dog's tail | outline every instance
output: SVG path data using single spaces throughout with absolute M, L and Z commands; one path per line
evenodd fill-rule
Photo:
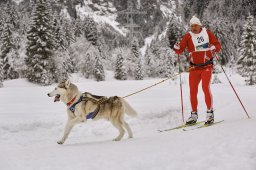
M 130 104 L 126 101 L 124 100 L 126 99 L 121 98 L 121 100 L 123 104 L 125 113 L 130 116 L 133 117 L 135 117 L 139 114 L 135 111 L 136 110 L 132 108 Z

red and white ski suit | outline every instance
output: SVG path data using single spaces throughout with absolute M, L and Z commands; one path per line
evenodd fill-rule
M 201 64 L 205 63 L 213 58 L 212 51 L 209 50 L 207 51 L 208 48 L 214 45 L 216 50 L 214 51 L 219 52 L 221 48 L 221 45 L 218 40 L 213 34 L 212 32 L 204 28 L 202 28 L 201 32 L 198 34 L 194 34 L 190 32 L 184 35 L 184 36 L 179 44 L 179 49 L 174 48 L 174 51 L 178 54 L 182 54 L 187 47 L 189 54 L 189 59 L 190 63 L 197 64 Z M 193 113 L 197 111 L 198 102 L 197 97 L 198 91 L 198 87 L 201 80 L 202 80 L 202 87 L 205 97 L 205 102 L 207 106 L 207 109 L 210 110 L 213 108 L 213 101 L 211 92 L 210 87 L 211 78 L 212 76 L 213 64 L 211 64 L 201 67 L 191 66 L 189 70 L 189 76 L 190 96 L 190 100 Z

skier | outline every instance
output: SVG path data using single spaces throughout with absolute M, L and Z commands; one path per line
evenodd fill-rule
M 191 115 L 186 122 L 187 125 L 191 125 L 196 123 L 198 118 L 197 108 L 198 102 L 197 98 L 198 88 L 200 82 L 202 79 L 202 87 L 205 97 L 205 101 L 207 108 L 207 114 L 205 124 L 213 124 L 214 120 L 213 101 L 212 96 L 210 89 L 210 84 L 212 75 L 213 67 L 213 52 L 219 52 L 221 48 L 221 45 L 217 39 L 212 32 L 207 29 L 203 27 L 200 21 L 197 17 L 193 16 L 190 21 L 190 25 L 191 31 L 184 35 L 180 43 L 174 45 L 174 50 L 177 55 L 182 54 L 187 47 L 189 54 L 190 67 L 189 72 L 190 99 L 192 110 Z

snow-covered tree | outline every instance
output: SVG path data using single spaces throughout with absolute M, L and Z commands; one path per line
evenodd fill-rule
M 64 80 L 68 79 L 69 75 L 68 71 L 70 68 L 68 61 L 69 60 L 69 56 L 67 52 L 67 51 L 60 50 L 55 52 L 54 63 L 55 61 L 56 70 L 54 75 L 55 77 L 55 81 L 58 82 L 62 82 Z
M 51 10 L 46 0 L 40 0 L 35 2 L 35 6 L 33 10 L 32 17 L 32 23 L 27 34 L 28 43 L 27 41 L 27 50 L 26 54 L 27 56 L 26 60 L 27 70 L 27 77 L 29 81 L 43 85 L 48 85 L 54 82 L 54 76 L 56 68 L 55 67 L 55 63 L 53 57 L 55 47 L 54 40 L 54 36 L 51 19 L 50 12 Z
M 62 24 L 61 24 L 63 28 L 65 35 L 64 33 L 68 46 L 69 46 L 73 43 L 75 42 L 74 33 L 72 26 L 70 21 L 64 18 L 63 17 Z
M 7 56 L 9 52 L 10 52 L 14 45 L 13 46 L 12 39 L 12 31 L 11 24 L 8 22 L 7 21 L 4 25 L 2 35 L 1 37 L 2 41 L 1 51 L 1 55 L 0 55 L 2 60 L 3 60 L 4 79 L 6 79 L 8 78 L 8 74 L 10 67 L 8 56 Z
M 18 50 L 20 47 L 20 43 L 19 26 L 19 20 L 18 13 L 16 9 L 15 3 L 8 1 L 5 7 L 4 6 L 4 11 L 2 14 L 3 19 L 2 17 L 3 22 L 1 30 L 2 35 L 1 36 L 1 57 L 3 60 L 4 74 L 4 78 L 7 79 L 12 79 L 20 77 L 16 70 L 18 70 L 17 64 L 20 60 Z
M 90 69 L 91 68 L 93 68 L 95 64 L 96 55 L 100 56 L 99 55 L 99 53 L 97 49 L 95 49 L 95 45 L 94 47 L 85 37 L 79 37 L 75 43 L 72 43 L 68 50 L 69 50 L 69 54 L 71 59 L 71 63 L 74 67 L 73 71 L 71 72 L 76 72 L 81 71 L 82 74 L 86 77 L 94 77 L 94 69 Z M 91 70 L 88 71 L 90 72 L 87 72 L 87 68 Z M 89 60 L 87 60 L 87 57 L 89 57 Z M 91 67 L 86 67 L 88 65 Z M 89 75 L 86 74 L 89 73 Z
M 221 56 L 220 59 L 221 64 L 225 65 L 226 64 L 231 61 L 233 57 L 232 50 L 234 51 L 234 44 L 232 41 L 232 37 L 233 33 L 231 32 L 233 27 L 227 24 L 229 22 L 224 19 L 218 19 L 213 21 L 210 24 L 210 29 L 218 39 L 221 44 L 222 48 L 219 54 Z
M 83 35 L 84 33 L 84 29 L 83 25 L 84 27 L 84 22 L 82 21 L 80 17 L 78 17 L 74 22 L 74 33 L 75 37 L 79 37 Z
M 92 61 L 93 63 L 90 53 L 87 53 L 85 59 L 84 58 L 84 63 L 82 65 L 81 71 L 85 78 L 88 78 L 86 79 L 90 78 L 91 75 L 93 75 L 93 68 Z
M 143 70 L 141 60 L 139 59 L 136 66 L 136 71 L 135 69 L 136 73 L 135 76 L 135 80 L 143 80 Z
M 18 67 L 20 66 L 19 64 L 20 60 L 18 52 L 16 49 L 11 49 L 11 51 L 7 54 L 8 62 L 10 66 L 7 72 L 7 78 L 10 79 L 15 79 L 19 78 Z
M 105 79 L 105 74 L 103 66 L 100 58 L 96 55 L 95 63 L 94 72 L 94 76 L 97 82 L 98 81 L 104 81 Z
M 172 16 L 169 20 L 169 22 L 167 26 L 167 37 L 169 41 L 169 47 L 172 48 L 174 47 L 175 43 L 179 43 L 180 39 L 182 38 L 182 34 L 184 31 L 184 30 L 176 16 L 172 15 Z
M 141 60 L 140 57 L 142 56 L 140 56 L 138 40 L 134 39 L 132 43 L 131 50 L 131 52 L 129 56 L 126 60 L 128 64 L 127 65 L 127 71 L 128 75 L 135 78 L 137 73 L 137 71 L 142 64 L 140 60 Z
M 212 84 L 218 84 L 223 83 L 219 80 L 218 75 L 219 74 L 214 74 L 213 81 L 212 79 Z
M 14 2 L 8 1 L 6 5 L 5 11 L 8 17 L 9 23 L 14 26 L 12 27 L 17 30 L 18 29 L 20 25 L 19 21 L 20 21 L 18 13 L 17 8 Z
M 135 39 L 132 43 L 132 48 L 133 60 L 136 61 L 137 61 L 137 60 L 139 57 L 140 56 L 139 51 L 139 47 L 138 40 Z
M 69 72 L 70 74 L 73 69 L 73 65 L 71 61 L 72 61 L 69 55 L 68 47 L 69 47 L 68 41 L 65 35 L 65 31 L 63 27 L 62 28 L 63 19 L 59 14 L 55 13 L 53 21 L 54 25 L 54 29 L 55 43 L 56 52 L 54 53 L 54 57 L 56 68 L 55 78 L 57 82 L 60 82 L 68 78 Z
M 3 63 L 1 57 L 0 59 L 0 88 L 3 87 L 4 76 Z
M 173 76 L 176 72 L 177 70 L 175 66 L 175 56 L 174 52 L 170 49 L 167 49 L 165 53 L 166 53 L 165 58 L 165 62 L 166 60 L 164 67 L 165 65 L 165 77 L 169 77 Z
M 169 44 L 168 37 L 163 37 L 162 39 L 158 38 L 153 39 L 150 46 L 148 48 L 145 55 L 145 68 L 146 72 L 149 77 L 168 77 L 174 74 L 177 70 L 176 65 L 177 67 L 177 56 L 169 46 Z M 184 63 L 186 62 L 185 60 Z
M 152 77 L 157 77 L 156 69 L 157 57 L 154 55 L 153 54 L 152 49 L 150 47 L 152 46 L 148 45 L 145 53 L 144 60 L 145 58 L 144 62 L 145 60 L 144 65 L 144 70 L 145 76 Z
M 85 28 L 84 27 L 85 31 L 85 36 L 89 42 L 90 41 L 94 46 L 98 45 L 98 33 L 96 24 L 94 20 L 92 19 L 94 18 L 88 17 L 86 18 L 85 19 L 85 26 L 84 24 Z
M 123 64 L 125 64 L 123 56 L 120 54 L 117 55 L 117 56 L 115 68 L 115 78 L 119 80 L 125 80 L 127 79 L 127 75 L 125 65 Z
M 246 82 L 249 86 L 250 85 L 256 84 L 256 28 L 254 24 L 254 20 L 253 16 L 250 15 L 247 19 L 247 21 L 244 26 L 241 40 L 240 49 L 240 58 L 239 58 L 237 63 L 238 65 L 238 69 L 241 75 L 244 75 L 242 76 L 246 77 Z

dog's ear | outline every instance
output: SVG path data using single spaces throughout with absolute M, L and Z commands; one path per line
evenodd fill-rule
M 65 83 L 65 87 L 68 88 L 69 88 L 71 83 L 70 80 L 66 80 Z

